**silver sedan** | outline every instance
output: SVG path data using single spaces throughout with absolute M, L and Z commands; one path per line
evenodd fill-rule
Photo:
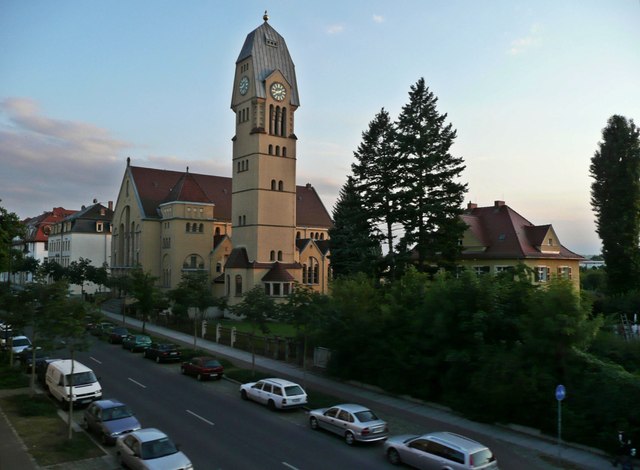
M 353 445 L 356 441 L 363 442 L 372 442 L 384 440 L 388 437 L 388 427 L 386 422 L 380 419 L 369 409 L 360 405 L 354 404 L 342 404 L 328 408 L 324 408 L 313 410 L 309 412 L 309 423 L 312 429 L 326 429 L 343 437 L 348 445 Z

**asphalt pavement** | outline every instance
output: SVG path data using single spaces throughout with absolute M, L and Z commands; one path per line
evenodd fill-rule
M 564 464 L 559 466 L 549 464 L 549 469 L 559 469 L 563 468 L 593 470 L 602 470 L 613 468 L 607 456 L 599 450 L 564 442 L 560 449 L 554 437 L 542 435 L 524 428 L 492 425 L 470 421 L 444 408 L 406 397 L 391 396 L 383 391 L 363 384 L 341 382 L 330 379 L 320 374 L 303 370 L 295 365 L 256 355 L 255 361 L 257 369 L 272 372 L 277 376 L 288 378 L 311 388 L 315 388 L 392 410 L 404 416 L 412 415 L 417 418 L 424 417 L 466 429 L 476 434 L 499 440 L 517 447 L 527 452 L 534 452 L 552 459 L 559 457 Z M 4 414 L 0 412 L 0 470 L 16 469 L 27 470 L 40 468 L 31 457 Z M 251 353 L 198 338 L 198 348 L 219 356 L 248 364 L 252 362 Z M 45 467 L 49 470 L 104 470 L 116 468 L 113 457 L 106 456 L 102 458 L 78 462 L 61 466 Z M 152 335 L 166 338 L 174 342 L 193 345 L 193 336 L 178 332 L 154 324 L 146 323 L 146 330 Z M 122 322 L 122 315 L 103 309 L 104 314 L 112 320 Z M 127 317 L 126 326 L 139 329 L 142 325 L 140 321 Z

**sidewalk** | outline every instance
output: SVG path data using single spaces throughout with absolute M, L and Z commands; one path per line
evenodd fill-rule
M 324 390 L 331 390 L 342 395 L 354 397 L 402 412 L 436 420 L 470 430 L 483 435 L 534 451 L 552 458 L 557 457 L 558 451 L 556 440 L 550 437 L 527 433 L 525 428 L 514 428 L 473 422 L 439 407 L 434 406 L 409 398 L 400 398 L 388 395 L 379 390 L 359 384 L 338 382 L 299 368 L 290 364 L 260 356 L 255 356 L 256 368 L 273 372 L 286 378 L 294 379 L 304 386 L 311 385 Z M 588 470 L 600 470 L 613 468 L 609 459 L 599 450 L 569 443 L 563 443 L 561 459 L 581 469 Z M 231 360 L 242 361 L 250 365 L 252 359 L 250 353 L 213 342 L 199 338 L 197 342 L 198 348 Z M 146 322 L 145 328 L 148 332 L 186 345 L 193 345 L 193 336 Z M 138 329 L 142 327 L 141 321 L 126 317 L 126 325 Z M 103 310 L 104 314 L 112 320 L 122 322 L 122 315 Z

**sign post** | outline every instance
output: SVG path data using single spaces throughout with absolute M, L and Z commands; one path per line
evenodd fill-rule
M 558 458 L 560 458 L 561 448 L 561 404 L 566 396 L 566 391 L 564 386 L 560 384 L 556 387 L 555 394 L 556 399 L 558 403 Z

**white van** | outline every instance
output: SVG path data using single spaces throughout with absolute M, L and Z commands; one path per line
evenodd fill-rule
M 72 389 L 71 400 L 76 404 L 85 404 L 102 398 L 102 390 L 100 384 L 93 371 L 79 362 L 70 360 L 58 360 L 50 363 L 47 368 L 45 383 L 46 387 L 53 397 L 61 402 L 66 409 L 69 405 L 70 397 L 70 385 L 73 384 Z M 73 378 L 71 372 L 73 363 Z

